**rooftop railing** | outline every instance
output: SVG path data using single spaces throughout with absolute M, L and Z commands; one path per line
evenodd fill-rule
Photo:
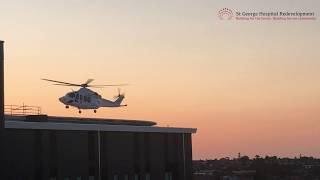
M 41 113 L 41 107 L 37 106 L 32 106 L 26 105 L 22 104 L 24 105 L 5 105 L 4 112 L 5 110 L 5 115 L 17 116 L 34 115 L 40 115 Z

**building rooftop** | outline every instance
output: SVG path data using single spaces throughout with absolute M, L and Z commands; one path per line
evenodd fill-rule
M 75 130 L 98 131 L 108 131 L 117 132 L 115 131 L 124 132 L 148 132 L 171 133 L 195 133 L 197 129 L 193 128 L 165 127 L 157 127 L 155 122 L 150 121 L 136 120 L 114 119 L 87 118 L 64 117 L 50 116 L 42 115 L 20 116 L 10 116 L 8 114 L 5 118 L 5 128 L 12 129 L 36 129 L 59 130 Z

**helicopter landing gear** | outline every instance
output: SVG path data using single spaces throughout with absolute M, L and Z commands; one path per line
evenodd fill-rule
M 82 111 L 80 109 L 79 111 L 78 111 L 80 115 Z
M 67 109 L 69 109 L 69 106 L 67 105 L 64 107 Z
M 98 112 L 96 111 L 98 110 L 94 109 L 94 113 Z

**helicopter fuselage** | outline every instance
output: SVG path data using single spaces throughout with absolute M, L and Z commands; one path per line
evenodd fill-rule
M 82 87 L 77 91 L 75 91 L 69 92 L 65 95 L 59 98 L 59 101 L 64 104 L 66 108 L 70 108 L 68 107 L 71 106 L 79 109 L 79 113 L 81 113 L 81 109 L 93 109 L 96 114 L 97 111 L 95 110 L 101 107 L 115 107 L 128 106 L 126 105 L 121 105 L 121 103 L 125 97 L 124 94 L 120 94 L 120 90 L 118 87 L 118 95 L 114 97 L 116 98 L 115 101 L 111 101 L 103 98 L 97 93 L 87 88 L 88 87 L 93 87 L 98 88 L 110 86 L 123 86 L 127 84 L 120 84 L 88 85 L 95 79 L 88 79 L 85 83 L 79 84 L 72 83 L 54 80 L 48 79 L 43 79 L 45 78 L 41 79 L 43 80 L 56 83 L 53 85 L 67 86 L 71 86 Z
M 122 106 L 121 103 L 124 98 L 124 96 L 123 95 L 119 95 L 117 99 L 115 101 L 111 101 L 106 99 L 104 99 L 97 93 L 87 88 L 81 88 L 77 91 L 69 92 L 64 96 L 59 98 L 59 101 L 65 105 L 67 109 L 70 106 L 72 106 L 79 109 L 93 109 L 95 110 L 101 107 L 118 107 Z

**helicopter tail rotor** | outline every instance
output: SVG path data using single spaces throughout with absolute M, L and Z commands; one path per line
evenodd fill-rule
M 118 95 L 114 96 L 114 99 L 116 99 L 120 97 L 125 97 L 125 93 L 122 93 L 121 95 L 121 90 L 122 89 L 118 88 Z

